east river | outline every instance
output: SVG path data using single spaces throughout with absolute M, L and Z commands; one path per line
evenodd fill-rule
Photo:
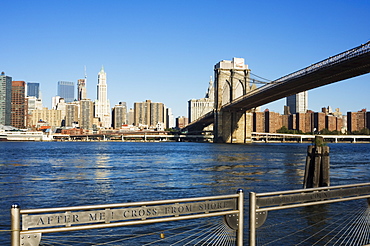
M 13 203 L 19 203 L 22 209 L 91 205 L 145 201 L 233 194 L 240 188 L 244 189 L 245 197 L 246 218 L 248 213 L 248 195 L 250 191 L 259 192 L 281 191 L 302 188 L 306 154 L 308 144 L 280 143 L 256 143 L 244 145 L 230 144 L 195 143 L 176 142 L 146 143 L 118 142 L 0 142 L 1 202 L 0 245 L 10 245 L 10 208 Z M 370 144 L 343 144 L 330 144 L 330 179 L 332 186 L 337 185 L 370 182 Z M 245 221 L 245 238 L 248 239 L 248 221 Z

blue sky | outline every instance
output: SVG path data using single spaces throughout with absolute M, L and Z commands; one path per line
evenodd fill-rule
M 107 74 L 108 94 L 112 107 L 120 101 L 127 102 L 127 107 L 133 107 L 133 102 L 141 102 L 148 99 L 154 102 L 162 102 L 172 109 L 175 117 L 187 115 L 187 100 L 205 97 L 210 76 L 213 76 L 213 66 L 221 60 L 230 60 L 234 57 L 244 58 L 252 73 L 268 79 L 273 80 L 366 42 L 370 39 L 370 0 L 355 0 L 269 1 L 203 0 L 171 1 L 77 0 L 71 1 L 41 0 L 0 0 L 2 37 L 0 41 L 1 52 L 0 69 L 15 80 L 40 83 L 44 106 L 51 107 L 51 98 L 57 94 L 57 82 L 61 80 L 75 82 L 84 76 L 84 65 L 87 69 L 88 83 L 88 97 L 92 100 L 96 99 L 97 74 L 103 64 Z M 340 108 L 342 112 L 370 109 L 368 94 L 370 90 L 370 75 L 361 76 L 309 91 L 309 109 L 319 111 L 324 107 Z M 282 113 L 285 99 L 261 107 Z

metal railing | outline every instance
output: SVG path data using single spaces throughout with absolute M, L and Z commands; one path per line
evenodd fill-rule
M 236 194 L 228 195 L 168 200 L 140 202 L 100 205 L 82 206 L 38 209 L 28 209 L 22 210 L 18 204 L 13 204 L 11 208 L 11 246 L 29 245 L 34 246 L 38 246 L 41 240 L 42 233 L 49 233 L 108 228 L 164 222 L 202 218 L 220 216 L 225 216 L 225 220 L 229 227 L 237 231 L 237 246 L 243 246 L 243 213 L 244 199 L 243 190 L 239 189 Z
M 370 183 L 357 184 L 336 186 L 332 186 L 316 188 L 304 189 L 285 191 L 265 193 L 257 193 L 251 192 L 250 195 L 249 225 L 250 229 L 249 242 L 250 246 L 256 246 L 256 228 L 260 227 L 266 220 L 268 211 L 272 211 L 317 205 L 361 199 L 370 198 Z

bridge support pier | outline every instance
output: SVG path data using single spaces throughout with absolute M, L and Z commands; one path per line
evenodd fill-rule
M 220 111 L 215 113 L 214 126 L 214 143 L 250 143 L 252 140 L 252 124 L 251 126 L 252 120 L 252 115 L 251 111 Z

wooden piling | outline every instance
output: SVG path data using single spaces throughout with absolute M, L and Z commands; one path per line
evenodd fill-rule
M 305 170 L 305 174 L 304 179 L 303 188 L 314 188 L 321 187 L 330 186 L 330 178 L 329 174 L 330 166 L 329 151 L 329 147 L 324 145 L 324 139 L 320 136 L 315 136 L 314 146 L 308 146 Z
M 330 186 L 330 161 L 329 152 L 329 148 L 328 146 L 324 146 L 322 147 L 321 166 L 321 174 L 320 183 L 320 187 Z

